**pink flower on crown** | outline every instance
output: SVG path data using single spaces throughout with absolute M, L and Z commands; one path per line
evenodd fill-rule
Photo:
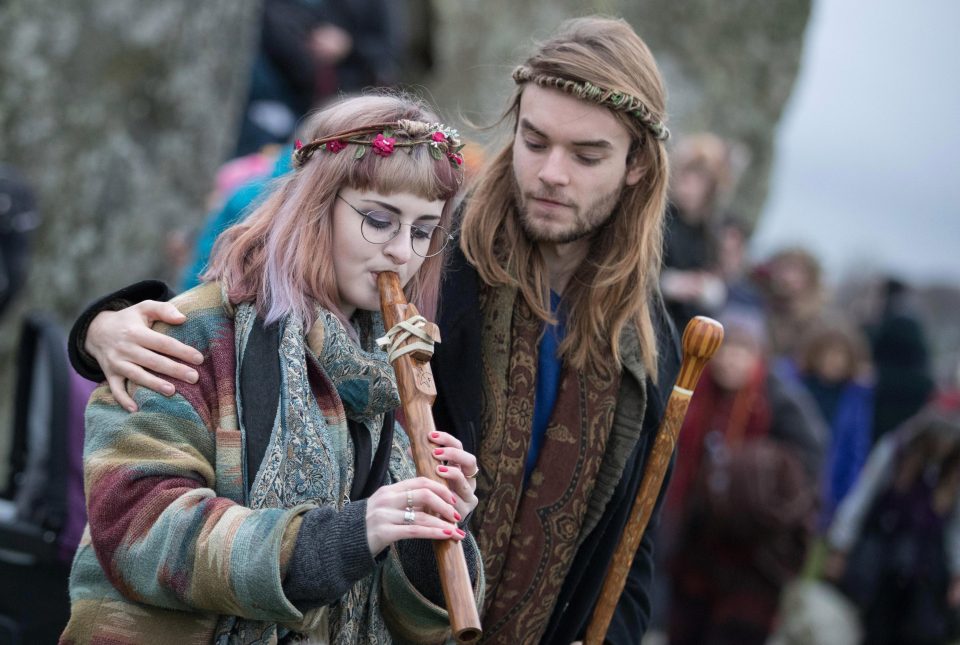
M 300 150 L 303 146 L 302 142 L 300 139 L 296 139 L 295 142 L 295 150 Z
M 435 142 L 446 142 L 447 138 L 445 134 L 441 131 L 437 131 L 433 133 L 431 138 Z
M 383 156 L 389 156 L 394 150 L 395 138 L 389 137 L 384 137 L 382 133 L 375 137 L 371 144 L 374 153 Z
M 341 151 L 347 147 L 347 145 L 344 141 L 337 139 L 339 140 L 333 140 L 326 143 L 325 146 L 327 150 L 333 153 L 337 153 Z
M 447 153 L 448 158 L 458 166 L 462 165 L 464 160 L 463 161 L 463 156 L 459 153 Z

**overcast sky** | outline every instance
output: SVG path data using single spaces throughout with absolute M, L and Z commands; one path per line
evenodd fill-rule
M 832 278 L 851 271 L 888 270 L 904 276 L 916 283 L 945 282 L 960 286 L 960 0 L 872 0 L 816 0 L 809 24 L 800 74 L 776 136 L 776 158 L 768 200 L 751 248 L 758 259 L 791 242 L 805 244 L 817 252 Z

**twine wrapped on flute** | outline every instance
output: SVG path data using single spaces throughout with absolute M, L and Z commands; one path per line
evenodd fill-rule
M 414 358 L 421 361 L 428 361 L 432 358 L 437 337 L 435 330 L 436 326 L 429 322 L 420 314 L 395 324 L 383 337 L 376 339 L 377 345 L 382 349 L 389 347 L 388 354 L 388 360 L 391 364 L 398 358 L 409 353 L 415 353 Z M 418 340 L 406 343 L 412 337 L 416 337 Z

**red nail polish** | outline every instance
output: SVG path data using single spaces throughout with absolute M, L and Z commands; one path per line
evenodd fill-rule
M 433 438 L 437 438 L 439 437 L 439 433 L 437 432 L 432 432 L 430 436 Z
M 449 469 L 445 466 L 438 466 L 438 468 L 439 472 L 446 473 L 448 470 Z
M 461 520 L 461 517 L 459 513 L 455 512 L 454 515 L 456 520 L 459 521 Z
M 457 530 L 458 534 L 462 537 L 464 537 L 466 534 L 464 530 L 458 528 Z
M 452 530 L 448 529 L 443 529 L 443 533 L 449 536 L 452 535 Z
M 442 455 L 443 453 L 443 449 L 439 448 L 434 450 L 434 454 L 437 455 Z

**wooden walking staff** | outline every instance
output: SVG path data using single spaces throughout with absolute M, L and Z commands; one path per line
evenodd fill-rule
M 698 315 L 687 324 L 682 339 L 683 357 L 677 379 L 667 403 L 666 411 L 660 426 L 629 518 L 612 559 L 596 606 L 584 638 L 584 645 L 602 645 L 623 589 L 635 555 L 650 518 L 661 488 L 694 389 L 703 369 L 723 340 L 723 327 L 717 321 Z
M 436 473 L 429 436 L 435 429 L 431 408 L 436 396 L 436 390 L 429 362 L 431 352 L 414 351 L 390 358 L 398 380 L 398 388 L 406 421 L 406 431 L 411 441 L 412 451 L 418 475 L 427 477 L 445 483 Z M 483 635 L 462 544 L 458 541 L 438 540 L 433 542 L 442 586 L 453 635 L 459 643 L 473 643 Z M 385 328 L 390 330 L 400 323 L 419 316 L 417 309 L 407 302 L 397 274 L 392 272 L 380 272 L 377 279 Z M 439 334 L 435 324 L 427 322 L 423 327 L 434 340 L 439 340 Z M 414 335 L 400 346 L 401 351 L 418 340 Z

